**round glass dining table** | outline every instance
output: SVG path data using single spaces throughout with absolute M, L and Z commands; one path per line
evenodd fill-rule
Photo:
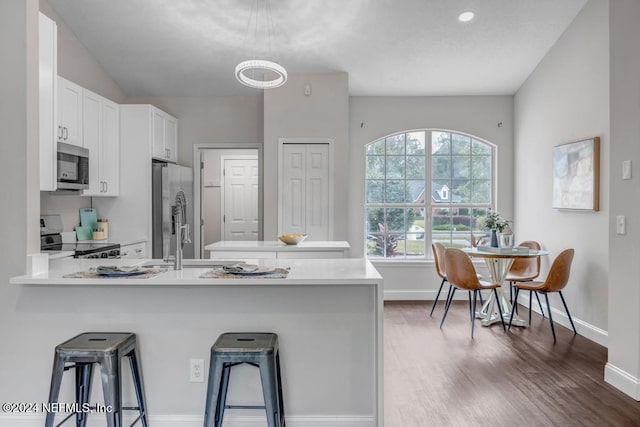
M 489 250 L 480 250 L 477 248 L 466 248 L 461 249 L 470 256 L 484 259 L 492 279 L 492 282 L 500 284 L 501 288 L 497 288 L 498 300 L 497 302 L 492 292 L 478 313 L 476 311 L 476 318 L 480 318 L 482 326 L 487 326 L 500 321 L 500 314 L 507 324 L 511 315 L 512 307 L 511 303 L 502 290 L 502 286 L 511 266 L 516 258 L 529 258 L 549 255 L 549 251 L 539 250 L 526 250 L 523 248 L 514 248 L 510 250 L 507 248 L 497 248 Z M 513 318 L 512 326 L 526 326 L 526 321 L 519 318 L 516 313 Z

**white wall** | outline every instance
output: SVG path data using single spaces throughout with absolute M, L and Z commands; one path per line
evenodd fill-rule
M 607 319 L 608 265 L 609 218 L 610 214 L 608 197 L 610 140 L 609 135 L 609 27 L 607 2 L 596 0 L 588 3 L 515 95 L 515 197 L 515 232 L 518 237 L 539 241 L 551 254 L 543 260 L 541 277 L 545 277 L 549 265 L 559 252 L 570 247 L 576 249 L 571 278 L 564 293 L 574 321 L 578 320 L 579 332 L 599 342 L 606 342 Z M 552 147 L 559 144 L 590 138 L 599 135 L 601 142 L 600 212 L 560 211 L 552 208 Z M 553 318 L 568 325 L 560 298 L 554 295 L 550 299 L 553 307 L 560 311 Z
M 2 78 L 0 82 L 0 125 L 4 138 L 0 145 L 0 178 L 2 183 L 0 197 L 4 205 L 0 212 L 0 239 L 3 243 L 0 259 L 0 359 L 0 402 L 29 401 L 33 396 L 29 382 L 24 382 L 19 370 L 11 368 L 26 358 L 20 354 L 28 345 L 26 337 L 40 336 L 42 324 L 32 321 L 29 314 L 20 310 L 19 305 L 22 289 L 8 284 L 10 277 L 24 273 L 26 254 L 39 252 L 38 225 L 39 202 L 38 119 L 38 4 L 36 0 L 0 1 L 0 51 L 2 55 Z
M 117 103 L 123 102 L 126 97 L 124 93 L 111 77 L 105 72 L 102 66 L 62 20 L 46 0 L 40 0 L 39 8 L 41 12 L 56 22 L 58 26 L 58 74 L 67 79 L 107 98 Z
M 601 227 L 609 231 L 608 308 L 608 362 L 605 372 L 605 380 L 619 388 L 636 399 L 640 400 L 640 265 L 640 187 L 639 183 L 640 169 L 640 102 L 640 25 L 640 2 L 633 0 L 615 0 L 609 2 L 610 24 L 610 179 L 609 194 L 610 212 L 608 222 Z M 632 179 L 628 181 L 621 180 L 621 165 L 623 160 L 631 160 L 634 168 Z M 625 215 L 627 219 L 627 235 L 615 235 L 615 219 L 617 215 Z M 607 192 L 603 192 L 603 198 L 607 198 Z
M 191 166 L 193 161 L 193 144 L 222 143 L 263 143 L 263 106 L 261 94 L 250 96 L 202 97 L 127 97 L 126 104 L 151 104 L 174 116 L 178 119 L 178 163 L 187 166 Z
M 275 236 L 278 232 L 278 142 L 280 138 L 325 138 L 334 140 L 334 168 L 335 172 L 334 205 L 334 240 L 346 240 L 348 232 L 347 210 L 348 202 L 348 188 L 345 184 L 348 178 L 348 116 L 349 112 L 348 77 L 347 73 L 291 73 L 286 84 L 279 88 L 265 91 L 264 100 L 264 236 Z M 304 94 L 305 84 L 311 84 L 312 93 L 309 97 Z
M 498 209 L 507 218 L 512 218 L 513 185 L 512 181 L 513 137 L 513 96 L 479 96 L 475 97 L 351 97 L 349 109 L 349 164 L 348 184 L 349 188 L 348 235 L 351 246 L 350 256 L 364 256 L 364 203 L 365 145 L 381 137 L 400 131 L 423 128 L 437 128 L 459 131 L 473 135 L 496 144 L 498 148 Z M 409 265 L 390 262 L 375 262 L 376 267 L 384 277 L 385 299 L 434 299 L 440 283 L 432 261 L 423 261 Z

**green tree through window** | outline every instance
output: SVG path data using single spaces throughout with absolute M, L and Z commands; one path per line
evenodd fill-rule
M 493 168 L 495 156 L 495 146 L 471 136 L 453 132 L 430 130 L 421 130 L 395 134 L 372 142 L 366 146 L 365 225 L 367 255 L 372 258 L 421 259 L 431 256 L 430 246 L 432 241 L 442 241 L 446 246 L 465 247 L 482 238 L 485 232 L 480 229 L 478 218 L 485 216 L 488 210 L 493 208 L 494 177 Z

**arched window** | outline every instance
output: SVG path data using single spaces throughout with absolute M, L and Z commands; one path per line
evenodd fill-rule
M 431 257 L 431 241 L 439 241 L 450 247 L 467 247 L 487 236 L 487 232 L 481 229 L 479 219 L 495 208 L 494 203 L 495 174 L 494 169 L 496 150 L 494 145 L 468 135 L 447 131 L 426 129 L 399 133 L 369 143 L 366 147 L 366 186 L 365 203 L 366 251 L 369 258 L 420 259 Z

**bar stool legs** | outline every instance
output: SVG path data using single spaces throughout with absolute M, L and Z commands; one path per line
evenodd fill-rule
M 117 354 L 106 356 L 101 363 L 101 371 L 104 400 L 105 406 L 113 408 L 113 410 L 106 413 L 108 427 L 120 427 L 122 423 L 121 400 L 120 389 L 121 391 L 120 370 L 120 362 Z
M 75 415 L 77 427 L 85 427 L 87 423 L 86 405 L 90 404 L 90 397 L 93 365 L 97 363 L 100 367 L 105 408 L 111 408 L 105 412 L 108 427 L 122 427 L 122 410 L 139 410 L 139 415 L 132 425 L 140 421 L 143 427 L 148 427 L 148 422 L 144 389 L 142 379 L 142 368 L 136 350 L 136 335 L 129 333 L 85 333 L 77 336 L 57 346 L 54 358 L 49 396 L 49 404 L 57 403 L 63 377 L 64 371 L 73 369 L 75 373 L 75 395 L 78 406 L 78 412 L 72 413 L 58 424 L 62 424 Z M 123 407 L 121 393 L 121 359 L 126 356 L 130 362 L 135 392 L 138 403 L 138 407 Z M 45 427 L 54 427 L 56 411 L 51 411 L 46 414 Z
M 214 427 L 214 421 L 216 426 L 221 425 L 222 421 L 220 411 L 221 392 L 222 388 L 223 362 L 215 358 L 212 352 L 210 366 L 205 407 L 204 427 Z M 226 386 L 224 388 L 225 397 L 226 399 Z
M 135 391 L 141 417 L 143 427 L 148 427 L 147 412 L 144 385 L 142 374 L 142 368 L 140 360 L 136 353 L 136 349 L 133 349 L 129 355 L 129 359 L 132 373 Z
M 222 427 L 225 409 L 265 409 L 268 427 L 285 427 L 284 409 L 281 378 L 281 373 L 277 335 L 268 333 L 229 333 L 221 335 L 211 349 L 210 371 L 209 375 L 205 410 L 204 427 Z M 226 400 L 231 368 L 244 363 L 259 368 L 265 406 L 227 405 Z
M 76 381 L 76 400 L 80 405 L 80 407 L 84 407 L 84 405 L 90 403 L 90 397 L 92 378 L 92 364 L 78 364 L 75 369 Z M 77 427 L 85 427 L 87 420 L 87 414 L 81 411 L 76 416 L 76 420 Z
M 58 357 L 57 352 L 54 357 L 54 361 L 52 371 L 52 375 L 49 396 L 48 403 L 58 402 L 58 398 L 61 386 L 64 370 L 65 364 L 64 360 Z M 46 413 L 45 423 L 45 427 L 53 427 L 54 419 L 56 414 L 50 411 Z M 77 416 L 78 423 L 80 423 L 80 415 Z M 76 373 L 77 376 L 77 370 Z
M 269 357 L 266 363 L 261 363 L 259 367 L 265 404 L 265 408 L 268 424 L 269 427 L 277 427 L 281 426 L 279 417 L 280 409 L 280 402 L 276 377 L 276 369 L 274 357 Z

